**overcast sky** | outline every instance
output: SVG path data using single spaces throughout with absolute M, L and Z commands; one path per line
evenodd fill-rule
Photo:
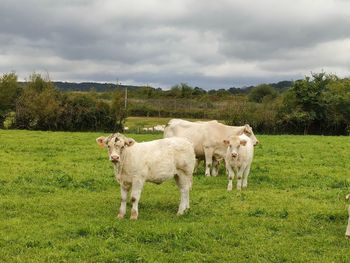
M 48 74 L 52 80 L 73 81 L 121 82 L 123 84 L 145 84 L 163 88 L 168 88 L 175 84 L 183 82 L 206 89 L 236 87 L 283 80 L 294 80 L 322 70 L 342 77 L 350 75 L 350 0 L 217 0 L 213 1 L 197 0 L 69 0 L 0 0 L 0 73 L 15 71 L 20 79 L 24 79 L 34 72 Z

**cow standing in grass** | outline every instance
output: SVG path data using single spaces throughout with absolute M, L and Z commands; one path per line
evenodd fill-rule
M 219 161 L 225 158 L 226 151 L 226 147 L 222 142 L 222 138 L 228 138 L 228 136 L 245 134 L 250 138 L 254 145 L 257 145 L 259 142 L 255 136 L 251 127 L 247 124 L 243 126 L 230 126 L 222 124 L 215 120 L 204 122 L 205 121 L 192 122 L 180 119 L 171 119 L 168 123 L 164 131 L 164 137 L 168 138 L 176 136 L 185 138 L 193 143 L 196 157 L 201 160 L 205 159 L 205 167 L 206 165 L 205 174 L 207 176 L 216 176 L 218 173 L 218 165 Z
M 348 210 L 349 216 L 348 223 L 345 235 L 346 235 L 346 237 L 350 238 L 350 206 L 349 204 Z M 350 195 L 349 193 L 346 197 L 347 200 L 350 200 Z
M 178 211 L 178 215 L 182 215 L 189 207 L 189 192 L 192 185 L 192 178 L 195 162 L 195 156 L 192 144 L 187 140 L 183 138 L 171 138 L 156 140 L 148 142 L 137 143 L 134 139 L 125 137 L 123 134 L 113 134 L 108 137 L 100 137 L 96 139 L 97 143 L 101 146 L 108 148 L 109 159 L 113 164 L 115 168 L 115 175 L 117 180 L 120 184 L 121 194 L 121 204 L 118 216 L 120 219 L 124 217 L 126 212 L 126 208 L 127 194 L 131 188 L 131 203 L 132 201 L 131 219 L 138 219 L 138 205 L 142 190 L 145 182 L 151 182 L 159 184 L 171 178 L 175 178 L 181 194 L 181 199 Z
M 223 141 L 227 148 L 225 159 L 225 163 L 228 174 L 228 180 L 229 180 L 227 188 L 228 192 L 232 190 L 232 180 L 235 174 L 237 175 L 237 189 L 241 191 L 241 187 L 246 188 L 248 183 L 248 177 L 254 153 L 254 147 L 252 142 L 250 138 L 244 134 L 239 136 L 232 136 L 227 139 Z

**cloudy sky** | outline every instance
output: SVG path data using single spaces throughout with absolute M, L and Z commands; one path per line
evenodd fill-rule
M 66 0 L 0 0 L 0 73 L 15 71 L 21 79 L 25 79 L 33 72 L 48 74 L 52 80 L 73 81 L 121 82 L 123 84 L 146 84 L 165 89 L 182 82 L 207 89 L 237 87 L 262 83 L 297 79 L 314 72 L 326 71 L 342 77 L 350 75 L 350 1 L 344 0 L 209 0 Z

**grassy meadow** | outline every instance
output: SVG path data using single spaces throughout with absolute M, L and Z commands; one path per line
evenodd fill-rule
M 95 133 L 41 132 L 27 131 L 0 131 L 0 262 L 350 262 L 350 241 L 344 237 L 348 217 L 346 207 L 345 195 L 350 192 L 350 137 L 300 136 L 257 136 L 262 143 L 257 147 L 247 190 L 226 192 L 227 181 L 222 167 L 219 177 L 205 178 L 202 166 L 195 175 L 191 198 L 191 210 L 182 217 L 176 216 L 179 200 L 179 192 L 173 180 L 160 185 L 146 184 L 141 197 L 139 221 L 129 221 L 130 204 L 128 204 L 127 218 L 121 221 L 116 218 L 120 203 L 119 186 L 114 180 L 113 168 L 107 157 L 107 151 L 98 147 L 94 139 L 102 134 Z M 150 140 L 162 137 L 158 135 L 129 135 L 139 141 Z

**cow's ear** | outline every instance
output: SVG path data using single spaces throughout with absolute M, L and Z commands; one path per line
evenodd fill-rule
M 228 141 L 230 140 L 225 140 L 227 139 L 223 140 L 223 143 L 227 146 L 228 146 L 230 142 Z
M 244 133 L 251 134 L 251 131 L 252 129 L 249 124 L 245 124 L 244 127 L 245 125 L 244 132 Z
M 240 144 L 244 146 L 246 145 L 247 141 L 243 139 L 241 141 L 240 139 Z
M 106 138 L 102 136 L 100 138 L 99 136 L 96 140 L 97 143 L 101 148 L 106 147 Z
M 128 146 L 132 146 L 135 142 L 135 140 L 131 138 L 127 138 L 125 142 L 125 145 Z

